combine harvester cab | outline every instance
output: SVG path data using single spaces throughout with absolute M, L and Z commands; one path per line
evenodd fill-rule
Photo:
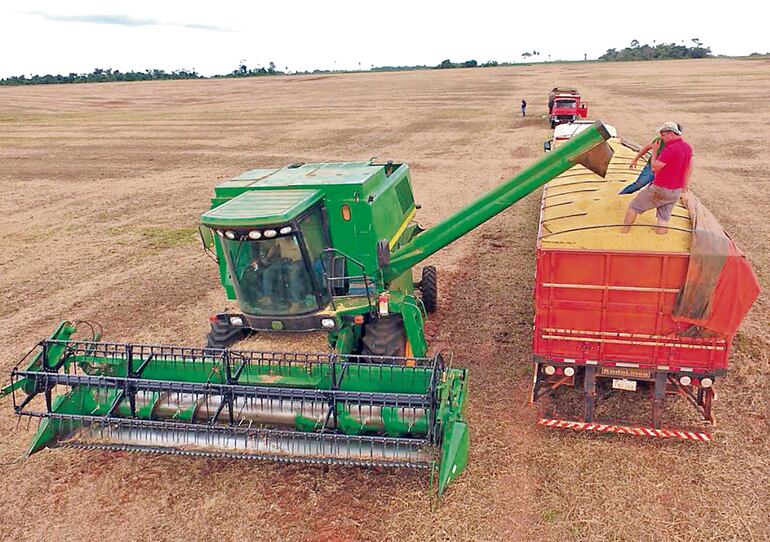
M 12 371 L 12 382 L 0 395 L 13 394 L 16 414 L 41 421 L 29 453 L 54 445 L 313 463 L 332 463 L 436 469 L 438 494 L 463 470 L 468 459 L 469 439 L 464 413 L 468 381 L 465 369 L 450 367 L 440 354 L 428 355 L 423 322 L 436 301 L 436 274 L 424 271 L 418 284 L 411 278 L 414 266 L 578 163 L 604 176 L 611 153 L 608 132 L 599 121 L 575 138 L 429 230 L 417 227 L 408 166 L 393 163 L 299 164 L 277 169 L 253 170 L 217 187 L 211 210 L 203 214 L 201 232 L 205 248 L 217 262 L 227 296 L 238 301 L 242 313 L 215 315 L 206 347 L 125 344 L 76 339 L 77 326 L 64 322 Z M 305 331 L 326 330 L 332 353 L 258 352 L 228 348 L 246 334 L 263 331 Z
M 655 234 L 655 211 L 640 215 L 629 234 L 619 233 L 630 197 L 617 194 L 639 173 L 628 168 L 639 147 L 615 136 L 609 141 L 614 153 L 604 180 L 578 165 L 547 184 L 543 192 L 537 247 L 535 294 L 533 402 L 551 395 L 551 411 L 540 423 L 550 427 L 698 440 L 711 440 L 710 434 L 701 430 L 680 430 L 664 428 L 664 398 L 677 395 L 692 404 L 706 422 L 715 423 L 712 407 L 715 381 L 726 374 L 731 341 L 741 320 L 760 291 L 751 267 L 712 215 L 690 191 L 675 208 L 666 236 Z M 596 401 L 613 393 L 648 392 L 652 399 L 650 424 L 629 422 L 622 418 L 597 422 Z M 572 414 L 563 420 L 558 410 L 566 398 L 561 389 L 573 387 L 583 399 L 582 420 Z M 557 127 L 562 133 L 574 126 L 573 134 L 587 128 L 579 124 Z M 555 137 L 553 147 L 566 143 Z

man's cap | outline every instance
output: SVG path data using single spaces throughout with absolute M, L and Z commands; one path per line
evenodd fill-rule
M 669 131 L 681 136 L 681 131 L 677 123 L 670 121 L 663 123 L 657 132 Z

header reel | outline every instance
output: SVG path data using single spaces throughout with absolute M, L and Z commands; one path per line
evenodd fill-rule
M 439 469 L 439 495 L 466 464 L 468 449 L 467 427 L 462 418 L 466 380 L 465 370 L 447 368 L 442 357 L 416 358 L 297 353 L 240 351 L 221 349 L 83 341 L 70 339 L 76 328 L 65 321 L 50 339 L 40 341 L 28 366 L 12 370 L 12 383 L 1 394 L 12 393 L 16 415 L 41 420 L 29 454 L 48 446 L 139 451 L 199 456 L 247 458 L 289 462 Z

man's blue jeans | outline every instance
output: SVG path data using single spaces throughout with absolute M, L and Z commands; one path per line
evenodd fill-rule
M 638 176 L 637 180 L 627 186 L 618 193 L 621 194 L 630 194 L 635 192 L 648 185 L 654 179 L 654 172 L 652 171 L 650 163 L 648 162 Z

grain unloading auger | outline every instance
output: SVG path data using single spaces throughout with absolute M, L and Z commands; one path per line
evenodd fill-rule
M 13 381 L 1 394 L 13 393 L 16 414 L 42 420 L 29 453 L 54 444 L 91 448 L 103 448 L 300 462 L 438 468 L 438 494 L 462 471 L 467 461 L 469 443 L 464 411 L 467 381 L 466 370 L 449 366 L 439 354 L 429 356 L 423 328 L 427 314 L 436 308 L 436 269 L 426 266 L 418 283 L 413 280 L 412 267 L 507 208 L 578 162 L 604 176 L 610 155 L 607 130 L 599 121 L 592 127 L 428 231 L 412 222 L 416 212 L 408 166 L 390 163 L 298 164 L 279 169 L 253 170 L 217 186 L 211 209 L 201 217 L 204 247 L 219 264 L 220 276 L 229 298 L 238 300 L 242 313 L 214 315 L 205 348 L 109 343 L 73 339 L 77 326 L 65 322 L 12 372 Z M 261 330 L 274 331 L 326 330 L 334 353 L 318 354 L 238 351 L 228 348 L 238 339 Z

